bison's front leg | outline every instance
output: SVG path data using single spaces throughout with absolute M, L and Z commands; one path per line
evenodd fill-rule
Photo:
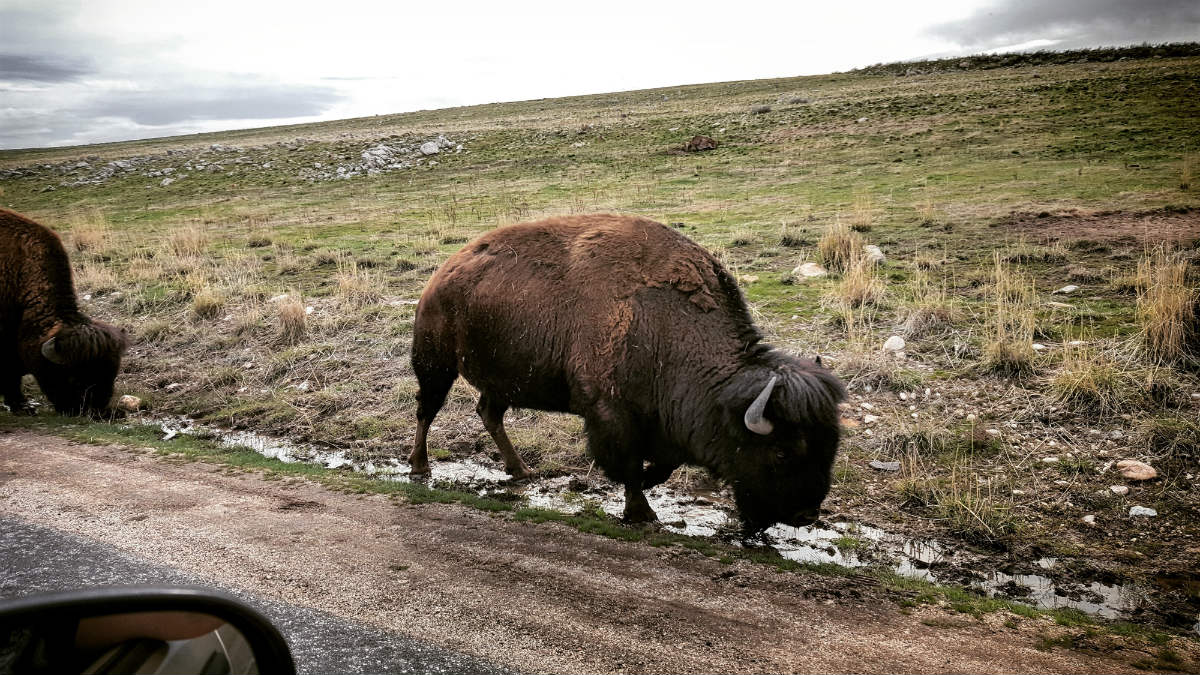
M 28 399 L 23 395 L 21 384 L 22 378 L 21 374 L 7 370 L 0 373 L 0 393 L 3 397 L 5 403 L 14 415 L 36 415 L 36 409 Z

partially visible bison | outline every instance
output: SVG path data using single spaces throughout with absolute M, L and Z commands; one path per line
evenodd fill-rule
M 78 306 L 68 257 L 58 236 L 51 230 L 10 210 L 0 209 L 0 394 L 14 414 L 33 414 L 34 410 L 20 389 L 23 374 L 32 373 L 46 396 L 59 412 L 66 414 L 99 411 L 108 406 L 127 341 L 125 330 L 90 319 L 81 312 Z
M 636 523 L 657 518 L 642 491 L 663 482 L 682 464 L 700 465 L 731 484 L 745 529 L 754 533 L 778 522 L 802 526 L 814 522 L 827 492 L 840 433 L 838 405 L 846 396 L 841 382 L 818 363 L 799 359 L 763 344 L 734 279 L 708 251 L 666 226 L 643 218 L 609 215 L 558 218 L 499 228 L 467 244 L 433 275 L 416 308 L 412 362 L 419 384 L 416 440 L 409 459 L 414 474 L 428 473 L 427 431 L 459 373 L 481 392 L 477 410 L 503 456 L 507 472 L 518 478 L 531 473 L 505 434 L 502 415 L 511 406 L 573 413 L 584 417 L 590 454 L 610 478 L 625 485 L 625 520 Z

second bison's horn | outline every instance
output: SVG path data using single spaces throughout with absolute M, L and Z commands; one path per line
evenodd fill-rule
M 62 365 L 66 365 L 67 361 L 56 351 L 56 337 L 51 337 L 41 344 L 41 354 L 48 360 L 56 364 Z
M 767 402 L 778 379 L 777 375 L 772 375 L 765 387 L 748 408 L 744 417 L 744 423 L 749 430 L 760 435 L 766 435 L 771 433 L 773 429 L 773 424 L 763 416 Z

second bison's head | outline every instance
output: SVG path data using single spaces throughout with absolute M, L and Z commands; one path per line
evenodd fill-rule
M 843 385 L 833 374 L 816 363 L 789 358 L 777 353 L 773 363 L 743 369 L 727 386 L 722 395 L 726 448 L 719 472 L 732 486 L 739 514 L 747 530 L 758 531 L 777 523 L 801 526 L 810 524 L 817 519 L 820 506 L 829 490 L 832 470 L 840 434 L 839 403 L 846 397 Z
M 89 323 L 62 327 L 50 337 L 42 342 L 40 348 L 41 361 L 34 374 L 42 391 L 60 413 L 72 415 L 103 410 L 110 403 L 122 356 L 129 345 L 125 329 L 94 321 Z

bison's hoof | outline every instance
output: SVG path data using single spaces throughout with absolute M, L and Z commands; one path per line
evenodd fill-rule
M 656 513 L 647 506 L 645 509 L 632 509 L 626 508 L 623 514 L 623 522 L 630 524 L 647 524 L 656 523 L 657 519 Z
M 9 407 L 13 415 L 24 416 L 35 416 L 37 412 L 36 406 L 28 402 L 17 404 L 18 405 L 10 405 Z
M 511 482 L 517 482 L 528 481 L 534 477 L 534 472 L 527 467 L 523 466 L 516 469 L 505 468 L 506 474 L 509 474 Z

